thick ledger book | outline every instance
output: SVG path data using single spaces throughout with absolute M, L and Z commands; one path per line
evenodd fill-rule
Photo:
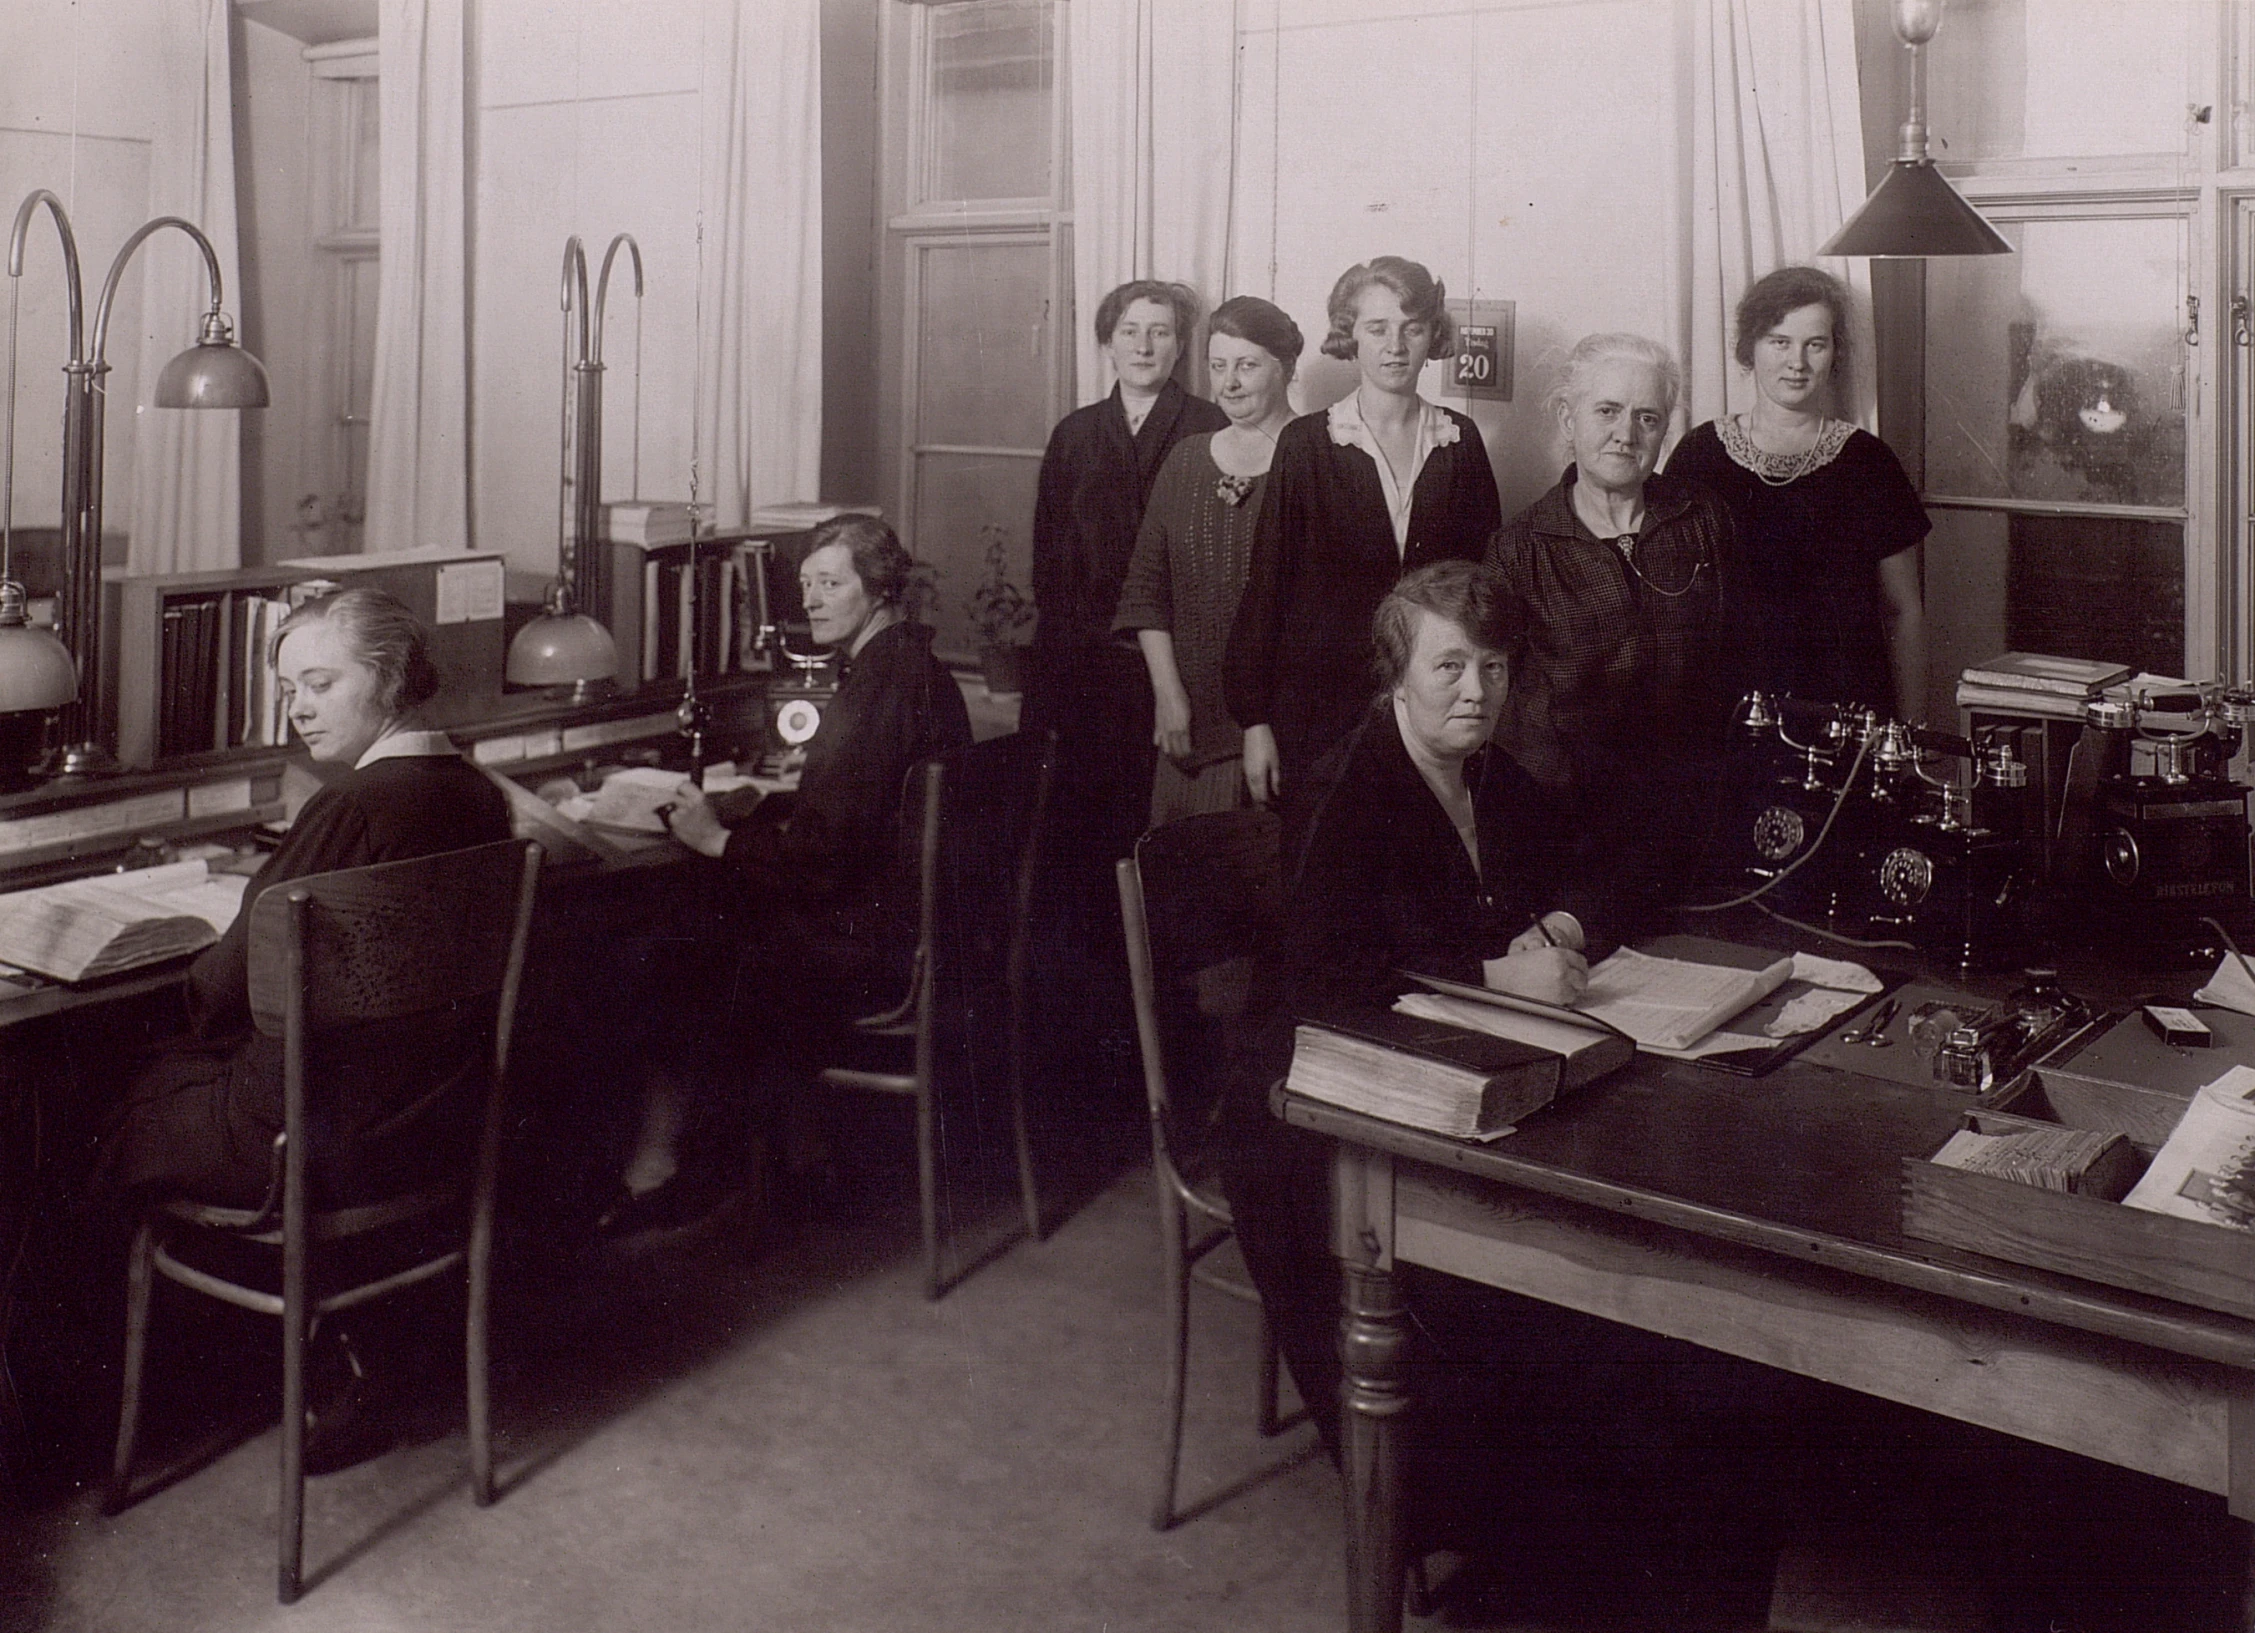
M 686 503 L 674 501 L 621 501 L 602 505 L 599 526 L 601 537 L 608 541 L 653 546 L 687 543 L 693 536 L 694 526 L 693 514 Z
M 68 982 L 90 980 L 200 950 L 216 941 L 239 911 L 245 880 L 237 875 L 212 875 L 200 860 L 120 874 L 104 874 L 0 896 L 0 962 Z
M 2064 694 L 1978 684 L 1962 677 L 1955 690 L 1955 702 L 1958 708 L 2078 722 L 2085 718 L 2086 704 L 2092 700 L 2082 693 Z
M 1517 1121 L 1553 1100 L 1566 1084 L 1565 1057 L 1550 1049 L 1397 1012 L 1373 1011 L 1300 1022 L 1286 1085 L 1290 1091 L 1361 1113 L 1458 1138 L 1491 1138 L 1509 1131 Z
M 2130 666 L 2110 662 L 2018 652 L 2009 652 L 1962 670 L 1962 681 L 1969 686 L 2050 693 L 2077 698 L 2093 697 L 2103 688 L 2128 678 L 2133 672 Z

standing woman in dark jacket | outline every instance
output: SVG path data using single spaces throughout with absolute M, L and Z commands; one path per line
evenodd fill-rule
M 1327 410 L 1296 419 L 1280 436 L 1225 665 L 1225 697 L 1230 713 L 1244 728 L 1245 776 L 1255 800 L 1270 802 L 1355 724 L 1367 702 L 1363 667 L 1372 616 L 1403 573 L 1446 558 L 1476 560 L 1500 518 L 1500 500 L 1481 434 L 1472 419 L 1422 399 L 1417 386 L 1425 363 L 1455 354 L 1457 336 L 1442 285 L 1418 262 L 1383 255 L 1343 273 L 1330 294 L 1325 354 L 1355 361 L 1362 377 L 1357 390 Z
M 1112 624 L 1142 519 L 1160 468 L 1182 438 L 1223 429 L 1228 417 L 1210 402 L 1187 395 L 1172 376 L 1198 316 L 1195 295 L 1184 285 L 1142 279 L 1113 289 L 1098 306 L 1094 332 L 1113 362 L 1118 381 L 1106 398 L 1068 414 L 1052 432 L 1041 467 L 1032 535 L 1032 584 L 1038 616 L 1023 716 L 1025 728 L 1059 733 L 1059 779 L 1052 821 L 1062 853 L 1085 857 L 1098 897 L 1110 889 L 1110 864 L 1130 847 L 1148 808 L 1154 765 L 1152 692 L 1140 654 L 1116 641 Z

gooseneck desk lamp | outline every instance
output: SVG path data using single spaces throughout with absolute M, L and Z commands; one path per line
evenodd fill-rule
M 157 407 L 235 409 L 267 406 L 271 395 L 263 365 L 234 342 L 232 323 L 224 312 L 222 272 L 212 244 L 195 225 L 177 216 L 158 216 L 134 230 L 110 266 L 95 308 L 90 352 L 85 343 L 81 273 L 73 231 L 60 198 L 41 188 L 24 199 L 14 218 L 7 269 L 11 282 L 8 401 L 5 413 L 6 507 L 10 512 L 4 576 L 12 566 L 12 503 L 15 399 L 16 326 L 27 231 L 39 206 L 47 207 L 61 238 L 68 307 L 68 331 L 61 509 L 62 557 L 65 579 L 58 621 L 73 675 L 67 683 L 23 616 L 23 590 L 11 580 L 0 584 L 0 654 L 0 696 L 0 711 L 63 709 L 63 741 L 48 769 L 62 775 L 81 775 L 115 770 L 114 759 L 98 740 L 104 724 L 100 640 L 104 421 L 107 328 L 124 268 L 143 241 L 168 226 L 188 234 L 202 254 L 211 290 L 197 343 L 171 360 L 160 373 L 152 399 Z
M 617 672 L 616 646 L 610 631 L 595 618 L 579 610 L 580 597 L 602 606 L 607 575 L 597 555 L 600 507 L 603 374 L 602 343 L 609 277 L 621 246 L 629 252 L 637 301 L 643 295 L 643 273 L 638 244 L 623 232 L 612 239 L 604 257 L 590 315 L 586 258 L 581 239 L 574 234 L 565 245 L 560 302 L 563 313 L 563 391 L 558 571 L 546 594 L 543 613 L 526 624 L 511 641 L 504 673 L 509 684 L 570 688 L 573 702 L 588 702 Z
M 1869 198 L 1816 253 L 1822 257 L 1920 258 L 2012 253 L 2012 245 L 1956 191 L 1929 158 L 1926 116 L 1926 68 L 1923 49 L 1941 28 L 1945 0 L 1893 0 L 1893 29 L 1911 55 L 1912 84 L 1909 116 L 1900 128 L 1898 154 Z

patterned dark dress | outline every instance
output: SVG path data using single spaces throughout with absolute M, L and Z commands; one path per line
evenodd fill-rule
M 1177 665 L 1191 706 L 1191 753 L 1177 763 L 1161 757 L 1154 776 L 1151 824 L 1204 810 L 1227 809 L 1242 803 L 1241 728 L 1229 714 L 1223 693 L 1222 664 L 1229 633 L 1246 580 L 1253 535 L 1268 484 L 1267 473 L 1243 479 L 1222 471 L 1212 458 L 1212 432 L 1184 439 L 1169 456 L 1154 487 L 1113 622 L 1115 631 L 1163 630 L 1172 634 Z

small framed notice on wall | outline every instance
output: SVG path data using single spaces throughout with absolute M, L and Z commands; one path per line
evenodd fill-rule
M 1458 352 L 1447 361 L 1452 390 L 1463 397 L 1509 401 L 1513 394 L 1515 301 L 1474 300 L 1447 303 L 1459 326 Z

